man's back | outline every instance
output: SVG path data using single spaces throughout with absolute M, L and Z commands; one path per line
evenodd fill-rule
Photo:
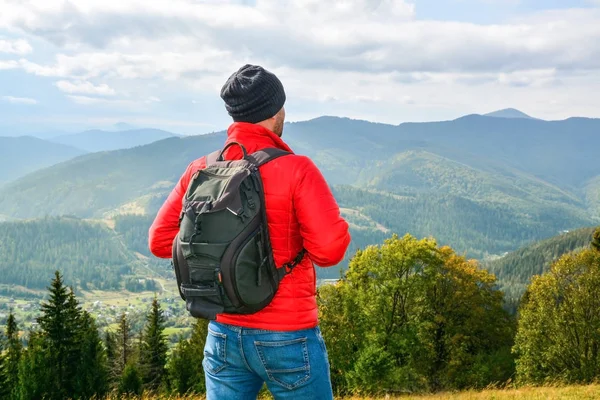
M 291 274 L 284 278 L 274 299 L 265 309 L 250 315 L 219 314 L 216 321 L 257 329 L 290 330 L 310 328 L 317 325 L 317 308 L 315 296 L 315 271 L 312 263 L 325 267 L 338 264 L 343 258 L 350 241 L 347 223 L 341 218 L 338 207 L 321 173 L 307 156 L 292 155 L 276 159 L 259 168 L 264 186 L 268 225 L 275 262 L 278 267 L 292 260 L 303 247 L 307 250 L 307 255 Z M 159 213 L 150 230 L 150 248 L 155 255 L 166 258 L 171 256 L 171 243 L 177 232 L 173 222 L 178 220 L 181 209 L 182 198 L 192 176 L 197 170 L 205 167 L 205 157 L 191 163 L 173 192 Z M 237 142 L 244 146 L 249 153 L 271 147 L 292 151 L 276 134 L 258 125 L 245 123 L 233 123 L 229 129 L 226 143 Z M 231 146 L 223 155 L 226 160 L 241 159 L 242 153 L 238 146 Z

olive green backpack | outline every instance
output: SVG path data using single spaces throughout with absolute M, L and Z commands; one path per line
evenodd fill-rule
M 180 295 L 186 302 L 186 307 L 192 316 L 212 320 L 220 313 L 243 314 L 255 313 L 268 305 L 278 289 L 280 281 L 300 263 L 305 254 L 305 250 L 301 251 L 294 260 L 279 268 L 275 265 L 267 225 L 263 185 L 259 171 L 259 167 L 275 159 L 291 153 L 275 148 L 267 148 L 248 155 L 245 148 L 237 142 L 229 143 L 222 151 L 214 152 L 206 157 L 206 168 L 199 170 L 193 175 L 183 200 L 178 233 L 174 240 L 172 262 L 175 272 Z M 242 160 L 227 161 L 223 160 L 223 154 L 230 145 L 240 145 L 244 156 Z

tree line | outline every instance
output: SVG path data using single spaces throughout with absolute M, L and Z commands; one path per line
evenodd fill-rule
M 318 291 L 319 319 L 329 355 L 334 392 L 340 395 L 414 392 L 430 392 L 513 384 L 543 384 L 547 382 L 584 383 L 600 378 L 600 302 L 597 293 L 600 288 L 600 232 L 598 228 L 590 246 L 564 255 L 546 273 L 533 278 L 519 306 L 517 315 L 511 315 L 504 309 L 504 298 L 493 275 L 447 246 L 438 246 L 435 240 L 393 235 L 378 246 L 368 246 L 356 252 L 347 270 L 337 283 L 320 287 Z M 142 331 L 134 336 L 126 314 L 121 314 L 116 331 L 98 329 L 92 316 L 81 307 L 72 289 L 66 287 L 58 270 L 49 287 L 49 296 L 43 303 L 36 325 L 29 333 L 21 335 L 13 313 L 9 315 L 0 355 L 0 397 L 10 399 L 78 399 L 101 398 L 111 393 L 137 395 L 144 393 L 162 395 L 203 393 L 205 389 L 202 361 L 208 321 L 196 319 L 190 338 L 183 338 L 170 350 L 165 337 L 165 318 L 157 298 L 153 300 Z

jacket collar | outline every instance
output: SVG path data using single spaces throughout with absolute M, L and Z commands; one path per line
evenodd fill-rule
M 293 153 L 292 149 L 278 136 L 273 132 L 259 125 L 245 122 L 235 122 L 229 126 L 227 133 L 226 145 L 232 142 L 237 142 L 243 145 L 246 149 L 248 154 L 266 148 L 270 148 L 274 147 Z M 228 159 L 241 157 L 242 154 L 239 146 L 232 146 L 226 151 L 225 155 Z

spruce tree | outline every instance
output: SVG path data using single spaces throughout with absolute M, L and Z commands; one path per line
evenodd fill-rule
M 52 369 L 56 366 L 48 364 L 48 358 L 42 333 L 38 331 L 34 331 L 29 334 L 27 349 L 23 351 L 19 368 L 19 381 L 18 390 L 20 394 L 20 399 L 40 399 L 48 396 L 50 390 Z
M 7 398 L 10 399 L 14 399 L 18 398 L 19 374 L 19 366 L 22 350 L 22 343 L 19 334 L 18 327 L 12 309 L 8 316 L 6 333 L 7 339 L 6 350 L 4 364 L 7 385 L 10 389 Z
M 3 354 L 3 350 L 0 346 L 0 399 L 9 399 L 11 394 L 11 388 L 8 382 L 8 367 L 7 356 L 4 352 Z
M 68 291 L 64 285 L 61 274 L 57 271 L 49 289 L 50 295 L 48 301 L 41 305 L 42 314 L 37 320 L 41 329 L 45 357 L 47 357 L 47 364 L 52 366 L 48 372 L 48 388 L 47 397 L 53 399 L 60 399 L 74 397 L 79 356 L 79 345 L 80 311 L 72 290 Z
M 122 375 L 132 356 L 132 340 L 131 327 L 124 312 L 119 319 L 119 324 L 116 335 L 115 356 L 112 361 L 111 376 L 111 380 L 116 383 L 120 382 Z
M 168 345 L 164 336 L 165 320 L 163 313 L 156 297 L 153 300 L 150 313 L 147 317 L 147 322 L 143 334 L 143 338 L 140 350 L 140 366 L 145 388 L 154 391 L 160 387 L 166 371 L 165 367 L 167 358 Z
M 108 367 L 106 353 L 101 341 L 95 321 L 87 311 L 83 311 L 81 319 L 82 323 L 81 338 L 81 357 L 77 375 L 77 395 L 82 398 L 90 398 L 95 395 L 100 398 L 108 391 Z
M 191 337 L 187 340 L 181 339 L 172 353 L 169 359 L 168 369 L 169 385 L 170 390 L 182 395 L 188 393 L 201 393 L 205 392 L 205 384 L 204 371 L 202 366 L 203 352 L 206 340 L 208 325 L 208 321 L 203 319 L 197 319 L 193 325 Z

